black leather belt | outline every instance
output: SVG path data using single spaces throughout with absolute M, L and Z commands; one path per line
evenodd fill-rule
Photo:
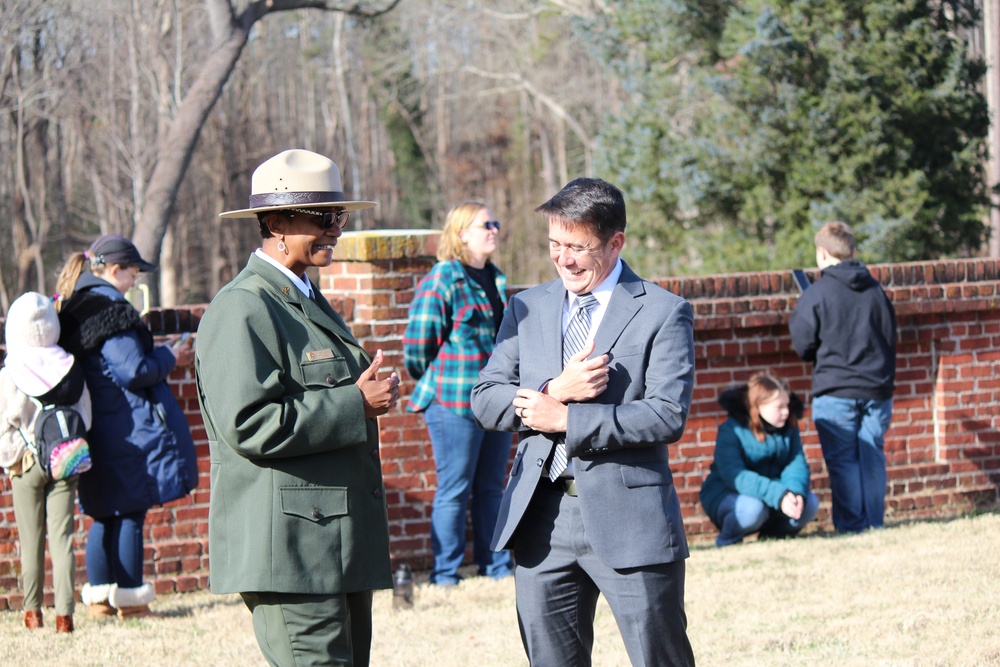
M 560 492 L 572 497 L 578 497 L 576 482 L 574 478 L 566 477 L 560 477 L 554 482 L 543 475 L 539 481 L 546 487 L 552 490 Z

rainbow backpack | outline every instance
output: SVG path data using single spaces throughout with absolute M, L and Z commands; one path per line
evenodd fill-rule
M 41 406 L 35 422 L 33 451 L 36 461 L 49 479 L 60 480 L 89 470 L 92 466 L 89 446 L 86 439 L 86 428 L 82 417 L 78 411 L 72 407 L 54 404 Z

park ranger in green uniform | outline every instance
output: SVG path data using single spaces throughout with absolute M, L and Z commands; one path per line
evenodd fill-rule
M 253 627 L 262 652 L 272 665 L 369 665 L 372 590 L 392 587 L 387 517 L 379 453 L 377 417 L 392 409 L 400 397 L 397 373 L 380 372 L 381 349 L 371 359 L 306 274 L 306 268 L 327 266 L 351 211 L 374 207 L 374 202 L 344 200 L 338 166 L 328 158 L 305 150 L 288 150 L 262 163 L 253 174 L 249 208 L 220 214 L 224 218 L 257 218 L 263 241 L 240 274 L 219 292 L 203 316 L 197 333 L 196 362 L 199 397 L 211 453 L 211 493 L 209 529 L 211 589 L 217 593 L 240 593 L 253 615 Z

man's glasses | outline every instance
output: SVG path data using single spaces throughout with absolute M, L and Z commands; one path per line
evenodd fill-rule
M 479 227 L 483 228 L 487 230 L 494 230 L 499 231 L 501 227 L 501 222 L 493 220 L 495 221 L 488 221 L 484 222 L 480 225 L 474 225 L 475 227 Z
M 292 208 L 287 211 L 306 214 L 318 217 L 321 219 L 319 223 L 324 230 L 328 230 L 332 228 L 336 225 L 341 229 L 345 227 L 350 217 L 350 212 L 341 209 L 337 209 L 321 211 L 315 211 L 304 209 Z

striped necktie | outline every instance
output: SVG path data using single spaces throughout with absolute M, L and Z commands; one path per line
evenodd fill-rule
M 585 346 L 591 326 L 592 309 L 598 304 L 596 297 L 589 293 L 578 296 L 576 303 L 575 310 L 564 334 L 562 357 L 564 367 L 574 355 L 578 353 Z M 566 470 L 568 463 L 567 451 L 563 442 L 558 442 L 555 447 L 549 471 L 549 480 L 554 481 Z

